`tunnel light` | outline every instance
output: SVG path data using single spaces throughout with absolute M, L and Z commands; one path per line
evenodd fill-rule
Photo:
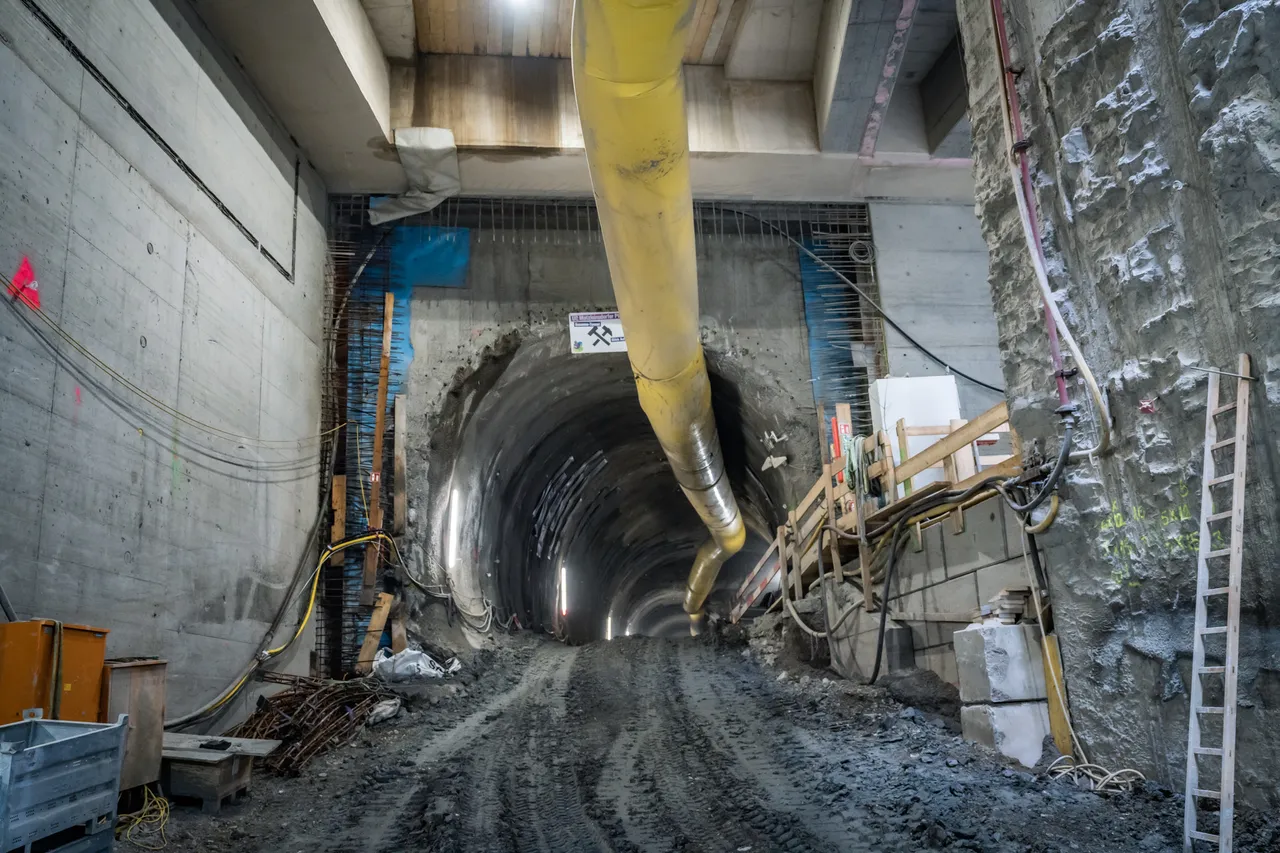
M 452 569 L 457 565 L 459 548 L 460 500 L 459 491 L 455 488 L 452 492 L 448 532 L 447 557 L 447 568 Z
M 562 563 L 559 572 L 559 590 L 560 616 L 567 616 L 567 595 L 566 568 Z
M 611 641 L 613 637 L 612 630 L 612 618 L 610 614 L 606 620 L 606 640 Z

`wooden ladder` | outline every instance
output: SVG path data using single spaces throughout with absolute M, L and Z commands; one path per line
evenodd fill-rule
M 1237 705 L 1237 684 L 1244 514 L 1251 363 L 1248 354 L 1240 355 L 1238 374 L 1210 372 L 1202 478 L 1202 507 L 1197 573 L 1195 628 L 1188 739 L 1184 824 L 1184 852 L 1191 853 L 1195 840 L 1216 844 L 1220 853 L 1230 853 L 1232 846 Z M 1217 834 L 1198 830 L 1197 803 L 1201 798 L 1219 800 Z M 1202 746 L 1201 719 L 1217 716 L 1222 720 L 1221 746 Z M 1201 788 L 1199 759 L 1220 759 L 1219 788 Z M 1222 665 L 1206 666 L 1206 636 L 1226 635 Z M 1202 679 L 1206 677 L 1222 679 L 1222 706 L 1205 706 Z M 1226 596 L 1226 624 L 1208 625 L 1209 603 Z M 1220 376 L 1237 376 L 1237 392 L 1234 402 L 1220 403 Z M 1235 428 L 1233 437 L 1219 440 L 1217 419 L 1234 411 Z M 1219 475 L 1214 455 L 1229 448 L 1234 452 L 1231 472 Z M 1220 565 L 1228 560 L 1226 586 L 1211 586 L 1211 564 L 1216 577 L 1221 577 Z M 1227 496 L 1224 510 L 1215 506 L 1215 494 Z M 1222 524 L 1230 521 L 1229 543 L 1221 534 Z

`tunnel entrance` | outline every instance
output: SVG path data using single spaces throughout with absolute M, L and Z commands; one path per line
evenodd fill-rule
M 640 407 L 626 355 L 588 357 L 571 355 L 566 334 L 507 344 L 451 389 L 433 438 L 432 489 L 440 532 L 433 542 L 460 598 L 477 593 L 492 603 L 502 620 L 514 615 L 519 625 L 577 642 L 629 634 L 660 636 L 687 634 L 688 620 L 680 606 L 683 586 L 697 547 L 706 537 L 705 527 L 683 496 Z M 727 597 L 761 556 L 792 499 L 790 479 L 784 469 L 761 470 L 769 452 L 764 436 L 779 429 L 778 415 L 753 406 L 751 382 L 715 351 L 709 351 L 714 405 L 728 472 L 750 530 L 746 548 L 726 565 L 710 602 L 712 610 L 726 610 Z

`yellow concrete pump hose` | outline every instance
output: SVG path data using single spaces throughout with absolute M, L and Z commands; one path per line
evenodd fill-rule
M 698 551 L 685 590 L 684 607 L 696 625 L 722 563 L 744 546 L 746 529 L 726 475 L 711 405 L 710 385 L 700 341 L 697 280 L 687 126 L 681 66 L 693 10 L 692 0 L 575 0 L 572 49 L 574 81 L 585 146 L 614 290 L 626 335 L 640 401 L 684 493 L 712 534 Z

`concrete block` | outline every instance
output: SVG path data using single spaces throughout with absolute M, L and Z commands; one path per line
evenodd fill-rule
M 924 599 L 925 609 L 932 612 L 969 612 L 976 608 L 979 602 L 974 575 L 967 575 L 935 585 L 924 590 Z
M 961 709 L 962 736 L 965 740 L 990 746 L 1027 767 L 1033 767 L 1041 760 L 1043 739 L 1050 733 L 1047 701 L 1033 701 L 1001 705 L 968 705 Z
M 965 511 L 965 530 L 962 534 L 950 535 L 950 522 L 944 523 L 949 535 L 943 537 L 948 574 L 953 577 L 962 572 L 1004 561 L 1007 557 L 1004 526 L 999 515 L 1000 508 L 995 502 L 989 501 Z
M 953 634 L 959 675 L 961 698 L 964 703 L 985 702 L 1001 703 L 1043 699 L 1047 696 L 1039 633 L 1032 625 L 975 624 Z

